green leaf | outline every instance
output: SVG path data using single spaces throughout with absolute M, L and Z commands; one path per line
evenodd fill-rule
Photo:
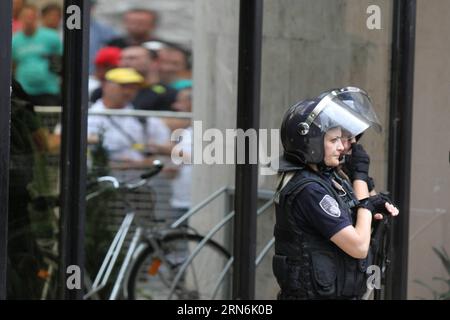
M 437 291 L 429 285 L 420 280 L 415 280 L 413 281 L 421 285 L 426 288 L 432 293 L 433 297 L 433 299 L 435 299 L 436 300 L 438 296 L 439 295 Z
M 446 270 L 449 276 L 450 276 L 450 259 L 445 249 L 446 248 L 438 249 L 435 247 L 433 247 L 433 251 L 437 254 Z
M 433 295 L 433 299 L 438 300 L 450 300 L 450 278 L 448 279 L 447 279 L 443 277 L 438 277 L 436 276 L 431 279 L 434 281 L 438 281 L 443 282 L 448 286 L 448 290 L 446 292 L 440 293 L 434 289 L 429 285 L 423 282 L 424 281 L 417 280 L 413 281 L 425 287 L 429 290 L 430 290 Z M 450 276 L 450 259 L 445 249 L 446 248 L 439 249 L 433 246 L 433 250 L 437 255 L 441 261 L 441 262 L 445 268 L 449 276 Z
M 450 300 L 450 291 L 445 293 L 444 293 L 440 295 L 439 295 L 438 299 L 441 300 Z

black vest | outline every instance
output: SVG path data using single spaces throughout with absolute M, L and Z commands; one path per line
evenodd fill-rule
M 366 279 L 367 259 L 359 260 L 348 255 L 328 239 L 319 234 L 306 233 L 301 230 L 294 220 L 293 203 L 297 194 L 311 183 L 319 183 L 339 203 L 342 213 L 350 215 L 353 222 L 352 209 L 356 202 L 350 185 L 344 186 L 344 191 L 338 191 L 327 183 L 322 177 L 306 169 L 295 171 L 294 176 L 281 191 L 277 190 L 275 201 L 276 213 L 276 222 L 274 231 L 275 241 L 275 255 L 273 259 L 273 270 L 281 289 L 279 299 L 345 299 L 360 298 L 366 290 Z

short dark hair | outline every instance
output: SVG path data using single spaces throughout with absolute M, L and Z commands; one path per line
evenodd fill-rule
M 57 11 L 61 13 L 62 15 L 62 10 L 61 6 L 55 3 L 51 3 L 44 6 L 41 11 L 41 15 L 45 15 L 51 12 L 52 11 Z
M 159 22 L 159 15 L 157 11 L 149 9 L 137 7 L 133 8 L 132 8 L 126 11 L 125 14 L 132 13 L 146 13 L 152 15 L 154 20 L 154 25 L 157 26 Z
M 39 12 L 38 7 L 33 4 L 25 4 L 22 8 L 20 12 L 21 13 L 27 9 L 37 12 Z
M 165 42 L 166 46 L 165 48 L 169 50 L 181 52 L 185 59 L 186 68 L 189 70 L 193 69 L 192 68 L 192 54 L 191 50 L 178 44 L 170 42 Z

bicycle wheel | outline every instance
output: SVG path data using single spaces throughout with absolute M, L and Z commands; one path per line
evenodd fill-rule
M 228 272 L 216 291 L 219 276 L 230 258 L 229 252 L 212 240 L 208 240 L 189 264 L 177 283 L 173 284 L 178 272 L 197 246 L 204 238 L 199 235 L 180 232 L 169 234 L 159 242 L 159 246 L 156 250 L 149 244 L 136 259 L 130 271 L 127 287 L 128 291 L 128 298 L 137 300 L 152 299 L 225 299 L 228 295 L 230 279 L 230 272 Z M 170 289 L 174 285 L 174 290 Z

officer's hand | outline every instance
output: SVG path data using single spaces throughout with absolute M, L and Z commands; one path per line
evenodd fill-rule
M 367 153 L 364 149 L 362 145 L 354 143 L 352 146 L 352 151 L 351 155 L 347 156 L 346 162 L 349 170 L 352 181 L 357 180 L 362 180 L 367 182 L 369 178 L 368 175 L 369 169 L 370 159 Z
M 392 204 L 388 202 L 385 203 L 385 207 L 387 211 L 387 212 L 393 216 L 397 216 L 399 214 L 399 210 Z M 380 213 L 376 213 L 373 217 L 377 220 L 382 220 L 384 216 L 384 215 Z
M 389 202 L 389 198 L 383 194 L 379 194 L 360 200 L 360 205 L 365 208 L 371 211 L 374 215 L 374 219 L 382 219 L 384 215 L 390 215 L 394 216 L 398 215 L 399 211 L 394 205 Z
M 397 216 L 399 214 L 399 210 L 398 209 L 393 203 L 388 194 L 382 192 L 377 194 L 379 197 L 385 201 L 385 209 L 388 211 L 383 211 L 387 214 L 389 214 L 393 216 Z

